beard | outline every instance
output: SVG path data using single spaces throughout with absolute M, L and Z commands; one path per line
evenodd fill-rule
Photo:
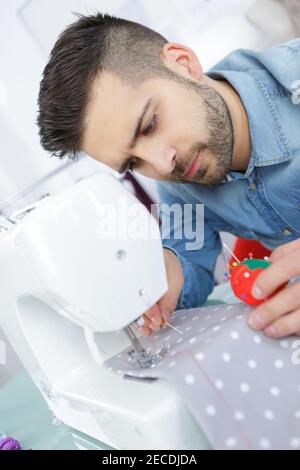
M 180 77 L 179 82 L 192 93 L 196 96 L 196 105 L 198 109 L 199 121 L 199 126 L 203 126 L 203 113 L 204 115 L 204 124 L 208 132 L 209 137 L 207 143 L 198 142 L 191 146 L 182 162 L 178 162 L 171 176 L 171 180 L 180 183 L 197 183 L 215 186 L 219 184 L 230 170 L 232 163 L 234 143 L 234 134 L 231 116 L 227 104 L 221 95 L 217 91 L 205 84 L 196 82 Z M 197 156 L 200 151 L 201 164 L 199 170 L 191 177 L 183 176 L 183 174 Z

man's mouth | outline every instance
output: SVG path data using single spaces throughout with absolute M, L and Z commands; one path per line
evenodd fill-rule
M 182 176 L 190 178 L 194 176 L 199 169 L 199 168 L 201 164 L 201 151 L 200 151 L 195 158 L 192 163 L 186 170 L 183 174 Z

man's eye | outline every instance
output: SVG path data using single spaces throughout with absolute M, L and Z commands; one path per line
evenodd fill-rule
M 146 136 L 154 131 L 157 125 L 157 114 L 154 114 L 149 125 L 143 130 L 142 135 Z

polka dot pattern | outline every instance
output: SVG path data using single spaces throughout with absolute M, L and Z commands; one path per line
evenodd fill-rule
M 222 380 L 216 380 L 215 383 L 215 385 L 218 390 L 222 390 L 224 388 L 224 384 Z
M 222 357 L 223 361 L 227 363 L 231 361 L 231 357 L 229 353 L 225 352 L 222 354 Z
M 231 448 L 235 447 L 237 443 L 237 439 L 234 437 L 230 437 L 226 439 L 226 447 Z
M 211 416 L 215 416 L 216 414 L 216 410 L 214 406 L 212 405 L 208 405 L 205 410 L 208 415 Z
M 255 332 L 248 326 L 247 319 L 251 307 L 240 304 L 233 304 L 196 308 L 174 312 L 170 323 L 181 332 L 167 327 L 149 337 L 144 337 L 140 339 L 148 353 L 153 355 L 153 363 L 147 367 L 128 360 L 129 347 L 104 363 L 107 373 L 117 373 L 121 385 L 126 393 L 126 382 L 124 376 L 137 377 L 142 383 L 150 378 L 165 378 L 188 405 L 200 427 L 206 430 L 211 437 L 211 445 L 218 449 L 300 449 L 300 376 L 291 360 L 293 338 L 275 340 L 266 336 L 261 332 Z
M 236 411 L 234 414 L 234 418 L 238 421 L 243 421 L 245 417 L 244 413 L 241 411 Z
M 250 389 L 250 387 L 248 383 L 244 382 L 243 381 L 240 385 L 240 389 L 242 393 L 248 393 Z
M 200 361 L 204 359 L 205 357 L 204 353 L 200 352 L 198 352 L 197 354 L 196 352 L 196 356 L 195 354 L 196 359 Z
M 274 418 L 274 412 L 270 410 L 265 410 L 264 413 L 264 417 L 268 420 L 273 420 Z
M 186 383 L 190 385 L 194 384 L 195 380 L 195 377 L 191 374 L 187 374 L 189 375 L 186 375 L 185 379 Z
M 231 331 L 230 336 L 230 337 L 235 340 L 239 339 L 239 333 L 236 331 Z

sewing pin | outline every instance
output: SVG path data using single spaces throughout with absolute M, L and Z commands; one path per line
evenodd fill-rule
M 223 243 L 224 248 L 226 248 L 233 258 L 240 264 L 240 261 L 239 260 L 230 249 L 227 245 L 227 244 L 223 242 L 222 245 Z
M 171 325 L 170 323 L 166 322 L 164 323 L 167 325 L 179 333 L 179 334 L 183 334 L 179 329 Z

